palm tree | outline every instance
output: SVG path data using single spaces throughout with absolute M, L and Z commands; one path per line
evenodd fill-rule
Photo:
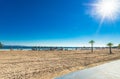
M 3 45 L 0 41 L 0 49 L 1 47 L 2 49 Z
M 93 45 L 95 42 L 96 41 L 92 40 L 88 42 L 91 44 L 91 52 L 93 52 Z
M 120 49 L 120 44 L 118 44 L 118 49 Z
M 109 49 L 111 55 L 112 53 L 112 48 L 113 44 L 112 43 L 108 43 L 107 46 L 109 46 Z

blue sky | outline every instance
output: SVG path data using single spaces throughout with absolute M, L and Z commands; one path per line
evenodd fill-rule
M 95 40 L 96 41 L 95 46 L 106 46 L 106 43 L 111 42 L 113 42 L 116 46 L 119 42 L 120 38 L 120 30 L 119 32 L 120 26 L 120 21 L 118 20 L 113 22 L 111 21 L 105 21 L 99 29 L 100 20 L 90 16 L 88 13 L 91 8 L 89 6 L 83 5 L 87 3 L 92 3 L 91 0 L 0 0 L 0 41 L 5 44 L 14 45 L 23 45 L 52 46 L 90 46 L 88 42 L 91 40 Z

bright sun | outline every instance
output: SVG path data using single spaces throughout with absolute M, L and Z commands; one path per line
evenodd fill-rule
M 98 0 L 98 1 L 92 4 L 89 4 L 93 7 L 92 10 L 92 14 L 98 16 L 99 16 L 99 19 L 100 17 L 103 22 L 105 19 L 114 20 L 117 18 L 120 13 L 120 0 Z

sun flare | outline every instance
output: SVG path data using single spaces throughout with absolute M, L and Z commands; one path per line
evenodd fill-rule
M 110 20 L 114 20 L 118 18 L 118 16 L 120 13 L 120 0 L 98 0 L 98 1 L 92 4 L 91 4 L 93 8 L 92 9 L 92 14 L 98 17 L 103 21 L 106 19 Z

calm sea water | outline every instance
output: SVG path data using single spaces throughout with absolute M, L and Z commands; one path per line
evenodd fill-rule
M 78 50 L 82 49 L 83 50 L 88 50 L 92 48 L 88 47 L 39 47 L 35 46 L 37 47 L 33 46 L 35 47 L 31 46 L 5 46 L 1 49 L 0 50 L 0 51 L 4 51 L 2 50 L 8 51 L 12 49 L 13 50 L 34 50 L 32 49 L 37 50 L 52 50 L 50 49 L 55 50 L 62 50 L 60 49 L 67 50 Z M 95 48 L 93 49 L 99 49 L 99 47 Z
M 0 50 L 0 51 L 4 50 L 8 51 L 12 49 L 13 50 L 34 50 L 32 49 L 41 50 L 51 50 L 49 49 L 56 50 L 62 50 L 60 49 L 66 50 L 70 50 L 83 49 L 80 47 L 33 47 L 19 46 L 5 46 L 1 49 Z

